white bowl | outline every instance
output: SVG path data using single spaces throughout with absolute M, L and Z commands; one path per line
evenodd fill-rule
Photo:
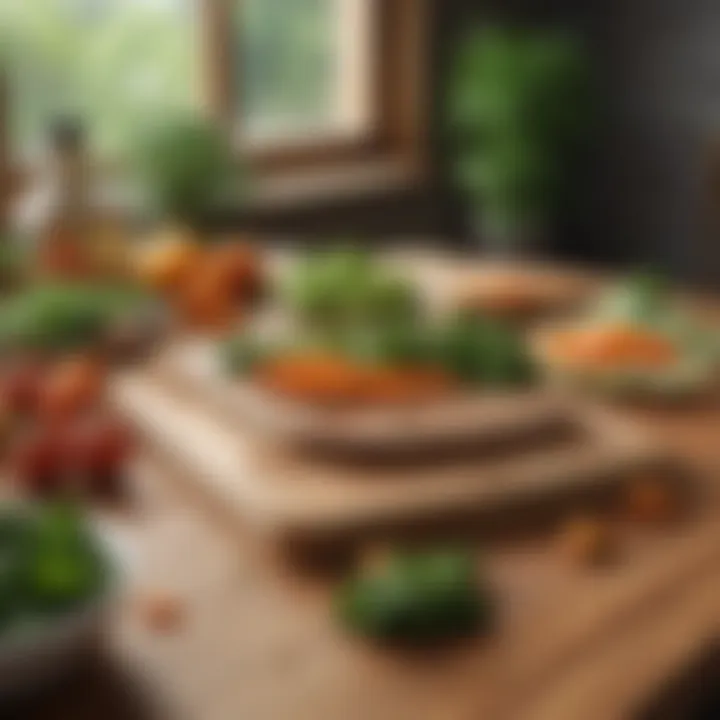
M 60 615 L 42 618 L 25 628 L 19 627 L 0 634 L 0 701 L 41 688 L 58 680 L 74 669 L 87 653 L 97 646 L 114 600 L 118 579 L 118 569 L 117 556 L 108 537 L 94 528 L 94 535 L 108 566 L 108 579 L 106 587 L 97 597 L 89 599 L 84 605 Z

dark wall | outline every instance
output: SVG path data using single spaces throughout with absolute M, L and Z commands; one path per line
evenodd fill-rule
M 720 283 L 720 253 L 712 248 L 716 239 L 709 232 L 707 206 L 709 156 L 708 149 L 720 118 L 720 4 L 715 0 L 636 0 L 626 3 L 614 2 L 608 38 L 607 57 L 612 86 L 612 144 L 607 155 L 612 159 L 613 226 L 619 240 L 636 254 L 671 268 L 680 276 Z
M 439 4 L 441 55 L 445 63 L 462 27 L 474 18 L 494 16 L 538 23 L 566 23 L 578 29 L 587 40 L 595 72 L 597 99 L 597 134 L 592 155 L 582 175 L 583 215 L 570 219 L 558 234 L 554 249 L 558 255 L 625 265 L 644 264 L 666 269 L 678 277 L 702 281 L 720 288 L 720 174 L 712 165 L 711 146 L 720 154 L 720 0 L 482 0 L 445 0 Z M 711 168 L 716 180 L 714 198 L 709 195 Z M 719 202 L 713 214 L 713 199 Z

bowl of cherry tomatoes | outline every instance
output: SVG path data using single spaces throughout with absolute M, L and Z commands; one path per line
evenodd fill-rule
M 31 496 L 48 497 L 70 494 L 93 497 L 115 496 L 121 489 L 121 483 L 132 448 L 132 438 L 128 428 L 109 411 L 106 403 L 107 373 L 102 361 L 90 355 L 78 355 L 50 361 L 31 358 L 13 361 L 0 370 L 0 428 L 7 474 L 16 489 Z

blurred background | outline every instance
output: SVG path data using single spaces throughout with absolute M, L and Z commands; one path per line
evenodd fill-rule
M 210 220 L 221 225 L 252 227 L 285 234 L 352 235 L 378 239 L 412 237 L 458 247 L 477 245 L 478 227 L 498 233 L 498 213 L 507 215 L 518 202 L 542 229 L 542 250 L 559 257 L 615 264 L 648 263 L 681 277 L 712 283 L 720 279 L 720 258 L 715 248 L 717 171 L 714 165 L 717 72 L 716 31 L 720 23 L 720 8 L 710 0 L 616 2 L 425 0 L 245 0 L 4 0 L 0 9 L 0 61 L 6 79 L 0 119 L 6 201 L 26 189 L 41 163 L 52 122 L 68 115 L 83 124 L 92 157 L 109 164 L 122 160 L 146 120 L 202 109 L 232 138 L 233 148 L 251 181 Z M 564 66 L 584 64 L 586 93 L 570 92 L 563 64 L 531 83 L 545 87 L 563 76 L 569 101 L 556 100 L 586 132 L 562 191 L 539 202 L 536 188 L 549 186 L 547 162 L 537 157 L 558 149 L 546 139 L 529 138 L 545 120 L 537 115 L 548 102 L 523 100 L 503 116 L 475 118 L 475 141 L 453 131 L 453 111 L 458 97 L 502 97 L 513 81 L 501 83 L 481 58 L 460 92 L 458 58 L 475 28 L 499 25 L 542 37 L 565 33 L 583 46 Z M 523 115 L 530 123 L 501 139 L 491 132 Z M 506 148 L 489 159 L 476 145 Z M 457 160 L 481 155 L 468 172 Z
M 714 396 L 718 333 L 670 303 L 670 280 L 717 289 L 720 279 L 720 171 L 717 127 L 720 114 L 719 0 L 123 0 L 0 0 L 0 235 L 30 246 L 31 273 L 2 252 L 15 243 L 0 243 L 0 293 L 59 278 L 93 282 L 34 296 L 8 317 L 7 337 L 61 346 L 88 317 L 107 354 L 148 354 L 173 313 L 215 346 L 216 331 L 227 332 L 228 377 L 238 380 L 296 347 L 255 341 L 242 324 L 266 296 L 290 307 L 291 323 L 304 318 L 313 331 L 327 323 L 340 364 L 340 392 L 357 401 L 357 386 L 370 387 L 365 365 L 416 370 L 444 362 L 442 387 L 519 388 L 536 381 L 524 316 L 510 335 L 494 324 L 436 326 L 398 266 L 413 253 L 393 255 L 390 274 L 362 254 L 343 253 L 349 247 L 431 246 L 461 256 L 446 274 L 435 253 L 424 257 L 422 288 L 454 294 L 453 310 L 488 312 L 492 304 L 464 307 L 460 279 L 475 257 L 546 258 L 625 274 L 628 269 L 650 270 L 612 292 L 605 328 L 563 345 L 594 371 L 630 367 L 632 380 L 663 380 L 649 394 L 673 396 L 676 367 L 693 370 L 688 385 Z M 524 313 L 524 293 L 560 314 L 595 292 L 567 289 L 551 274 L 533 283 L 520 276 L 489 290 L 501 299 L 494 310 Z M 276 242 L 337 248 L 300 265 L 295 293 L 267 293 L 261 246 Z M 657 415 L 661 438 L 673 438 L 695 459 L 714 450 L 715 416 L 701 412 L 683 429 L 674 414 Z M 613 553 L 604 524 L 583 519 L 568 526 L 572 556 Z M 258 586 L 269 590 L 268 632 L 299 603 L 259 575 Z M 442 699 L 442 713 L 461 673 L 449 662 L 438 694 L 422 672 L 417 685 L 397 685 L 407 697 L 417 688 Z M 672 516 L 674 498 L 651 479 L 639 492 L 640 506 Z M 363 684 L 365 677 L 329 654 L 329 677 Z M 130 273 L 153 297 L 104 292 Z M 580 582 L 575 603 L 547 596 L 561 610 L 595 602 L 594 587 Z M 321 402 L 328 365 L 299 365 L 288 376 L 317 377 Z M 127 452 L 123 428 L 110 424 L 97 442 Z M 182 522 L 157 544 L 185 551 L 178 537 L 193 539 Z M 256 618 L 227 593 L 228 605 L 252 635 Z M 159 622 L 177 623 L 181 610 L 172 601 L 158 604 Z M 532 554 L 528 586 L 544 586 L 542 561 Z M 218 621 L 217 644 L 255 653 L 244 637 L 233 645 Z M 214 544 L 197 543 L 198 567 L 219 556 Z M 308 617 L 328 614 L 323 598 L 313 596 Z M 92 361 L 69 378 L 94 379 Z M 213 453 L 197 453 L 199 478 Z M 718 547 L 715 534 L 699 536 L 698 545 Z M 472 577 L 472 563 L 459 563 L 459 577 Z M 717 608 L 715 583 L 708 591 L 708 607 Z M 417 381 L 434 394 L 436 376 Z M 298 646 L 324 640 L 299 634 Z M 27 384 L 44 382 L 40 365 Z M 198 402 L 197 415 L 218 416 Z M 164 426 L 163 411 L 148 423 Z M 618 582 L 635 577 L 630 565 Z M 15 387 L 0 376 L 0 391 Z M 658 568 L 667 563 L 662 544 Z M 182 556 L 177 573 L 188 573 Z

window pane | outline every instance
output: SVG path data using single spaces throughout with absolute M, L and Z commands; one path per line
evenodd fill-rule
M 0 0 L 0 47 L 7 48 L 11 64 L 11 104 L 15 144 L 24 155 L 33 154 L 43 142 L 48 122 L 59 115 L 76 114 L 83 120 L 95 147 L 102 153 L 111 153 L 119 148 L 135 125 L 147 115 L 189 106 L 195 103 L 197 52 L 194 37 L 194 0 Z
M 240 85 L 238 96 L 242 133 L 252 139 L 274 139 L 278 137 L 304 137 L 315 134 L 347 135 L 361 132 L 370 120 L 369 86 L 370 28 L 374 0 L 238 0 L 239 71 L 237 75 Z

